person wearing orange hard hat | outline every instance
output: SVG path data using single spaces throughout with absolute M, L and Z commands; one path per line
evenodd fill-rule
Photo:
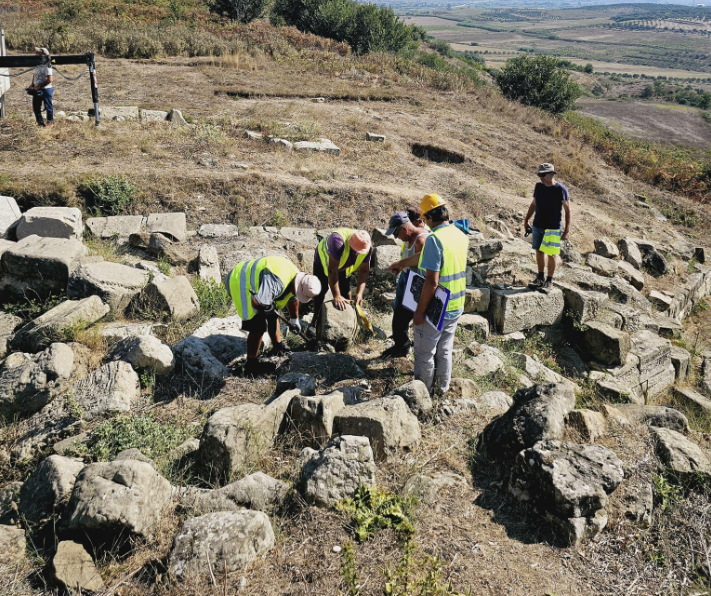
M 420 206 L 425 222 L 432 232 L 427 238 L 416 265 L 425 279 L 413 318 L 414 332 L 414 375 L 416 379 L 423 381 L 430 391 L 437 390 L 444 394 L 449 388 L 451 378 L 454 338 L 459 319 L 463 311 L 466 292 L 466 269 L 469 238 L 458 226 L 451 222 L 446 202 L 438 193 L 424 195 Z M 450 292 L 441 331 L 425 321 L 425 315 L 439 284 Z
M 356 306 L 362 303 L 367 280 L 369 276 L 371 259 L 373 250 L 370 236 L 367 231 L 347 228 L 338 228 L 329 235 L 321 240 L 315 250 L 314 256 L 313 273 L 321 281 L 322 287 L 320 294 L 314 298 L 314 316 L 311 327 L 315 327 L 328 289 L 332 292 L 334 306 L 340 310 L 345 310 L 348 301 L 352 299 L 350 287 L 350 276 L 358 272 L 356 296 L 353 300 Z

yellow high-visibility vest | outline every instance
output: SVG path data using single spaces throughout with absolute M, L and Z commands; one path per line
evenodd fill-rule
M 287 258 L 279 256 L 268 256 L 238 263 L 233 269 L 229 279 L 230 293 L 239 315 L 244 320 L 248 320 L 254 317 L 256 313 L 252 303 L 252 294 L 250 290 L 259 293 L 259 274 L 265 269 L 280 279 L 286 289 L 299 272 L 298 268 Z M 289 300 L 294 296 L 293 292 L 284 292 L 279 300 L 275 302 L 275 308 L 280 309 L 284 308 Z
M 432 232 L 442 249 L 443 257 L 443 264 L 440 272 L 439 283 L 450 291 L 450 299 L 446 311 L 456 311 L 462 309 L 464 305 L 466 292 L 466 273 L 469 238 L 455 226 L 450 224 L 446 226 L 438 228 Z M 427 243 L 420 254 L 419 267 L 422 270 L 422 261 L 426 251 Z
M 544 235 L 539 250 L 545 254 L 552 256 L 560 254 L 561 240 L 561 229 L 545 229 Z
M 358 230 L 354 229 L 340 228 L 333 231 L 344 239 L 344 248 L 339 263 L 339 271 L 343 270 L 350 254 L 351 250 L 349 243 L 350 236 Z M 328 274 L 329 257 L 328 248 L 328 240 L 330 236 L 328 236 L 319 242 L 317 249 L 324 273 Z M 354 264 L 347 268 L 345 272 L 346 276 L 352 275 L 361 265 L 369 253 L 359 254 L 358 255 Z

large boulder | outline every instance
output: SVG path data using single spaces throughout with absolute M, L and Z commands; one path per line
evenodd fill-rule
M 330 507 L 342 499 L 352 497 L 360 485 L 369 486 L 375 484 L 375 473 L 376 469 L 372 450 L 367 437 L 344 435 L 333 439 L 326 448 L 319 452 L 309 448 L 303 450 L 300 457 L 302 466 L 300 488 L 307 502 L 312 504 Z
M 313 397 L 297 395 L 292 400 L 288 410 L 288 419 L 290 427 L 298 433 L 300 444 L 317 447 L 321 447 L 327 443 L 333 433 L 333 426 L 334 418 L 345 406 L 343 393 L 335 392 L 331 394 Z
M 53 343 L 42 352 L 34 355 L 16 352 L 7 357 L 0 367 L 0 414 L 7 417 L 32 414 L 40 410 L 57 395 L 66 389 L 74 367 L 74 354 L 66 344 Z
M 640 386 L 641 391 L 649 398 L 664 393 L 675 381 L 676 377 L 674 367 L 671 361 L 671 344 L 669 340 L 660 337 L 649 331 L 641 331 L 632 335 L 632 353 L 639 358 Z
M 104 582 L 91 557 L 82 544 L 72 541 L 63 541 L 58 544 L 56 552 L 52 560 L 51 572 L 52 578 L 57 585 L 70 593 L 77 592 L 81 593 L 88 592 L 101 593 L 104 589 Z
M 476 378 L 488 377 L 501 370 L 505 369 L 504 361 L 505 357 L 501 351 L 491 346 L 481 343 L 473 342 L 466 348 L 465 355 L 464 366 L 470 371 L 472 376 Z
M 584 324 L 595 319 L 608 301 L 608 297 L 605 293 L 586 290 L 583 290 L 571 284 L 556 282 L 556 286 L 563 290 L 565 308 L 574 321 L 580 324 Z
M 174 358 L 172 350 L 167 344 L 152 336 L 142 336 L 123 339 L 115 344 L 110 354 L 111 360 L 122 360 L 129 363 L 134 369 L 151 371 L 159 375 L 167 374 L 174 369 Z
M 613 366 L 619 365 L 625 362 L 631 348 L 631 339 L 629 334 L 614 328 L 606 324 L 595 321 L 591 321 L 585 325 L 580 334 L 582 350 L 595 360 L 602 363 Z
M 271 447 L 284 422 L 284 417 L 293 398 L 299 394 L 298 390 L 292 390 L 284 393 L 266 404 L 245 403 L 219 410 L 209 418 L 204 428 L 200 441 L 199 460 L 209 474 L 220 480 L 228 479 L 243 469 L 257 458 L 267 449 Z
M 642 254 L 636 242 L 631 238 L 623 238 L 618 241 L 618 245 L 622 258 L 629 263 L 636 269 L 641 269 L 643 263 Z
M 272 513 L 282 505 L 290 486 L 259 471 L 221 488 L 215 489 L 197 489 L 193 487 L 189 487 L 181 491 L 180 503 L 183 508 L 188 509 L 200 515 L 221 511 L 237 511 L 247 508 Z
M 371 275 L 382 282 L 389 282 L 389 285 L 394 285 L 397 277 L 387 268 L 391 265 L 402 258 L 401 250 L 400 246 L 381 246 L 374 248 L 373 257 L 371 265 Z
M 514 404 L 506 413 L 491 422 L 484 430 L 481 437 L 482 446 L 490 458 L 512 461 L 517 454 L 543 440 L 556 440 L 562 438 L 565 431 L 565 419 L 575 405 L 575 395 L 571 384 L 540 384 L 529 388 L 519 390 L 513 395 Z
M 17 225 L 16 232 L 18 240 L 34 235 L 41 237 L 45 237 L 77 240 L 81 238 L 83 228 L 82 223 L 82 215 L 80 209 L 73 207 L 34 207 L 25 212 Z
M 664 256 L 655 248 L 652 248 L 644 252 L 643 261 L 643 267 L 652 275 L 656 277 L 666 275 L 669 271 L 669 266 Z
M 81 530 L 98 534 L 108 543 L 119 537 L 126 538 L 133 535 L 149 539 L 153 536 L 171 500 L 171 484 L 149 464 L 132 460 L 122 460 L 105 463 L 96 463 L 86 466 L 78 476 L 64 518 L 64 525 L 67 530 Z
M 661 428 L 652 426 L 651 431 L 657 442 L 657 453 L 663 463 L 673 472 L 682 476 L 692 476 L 699 473 L 711 476 L 711 455 L 707 452 L 677 431 L 667 428 Z
M 546 326 L 555 324 L 561 320 L 564 309 L 564 299 L 562 290 L 555 288 L 548 293 L 533 291 L 526 289 L 492 289 L 490 308 L 496 329 L 501 335 L 529 329 L 538 326 Z
M 243 511 L 217 512 L 189 519 L 184 522 L 175 537 L 168 560 L 169 573 L 178 578 L 189 579 L 201 578 L 208 580 L 211 573 L 241 571 L 255 558 L 267 552 L 274 546 L 275 538 L 269 518 L 262 511 Z
M 232 376 L 230 369 L 214 356 L 207 345 L 201 339 L 194 336 L 189 336 L 175 345 L 175 355 L 187 372 L 197 385 L 207 387 L 216 384 L 222 384 L 225 378 Z
M 603 257 L 595 253 L 589 253 L 586 258 L 586 263 L 596 274 L 607 277 L 615 277 L 618 269 L 617 261 Z
M 129 412 L 140 400 L 140 383 L 138 375 L 128 363 L 121 361 L 115 361 L 103 365 L 87 376 L 74 383 L 69 389 L 72 400 L 82 412 L 82 418 L 87 420 L 110 413 Z
M 148 308 L 155 312 L 156 316 L 169 317 L 176 320 L 188 318 L 198 313 L 200 309 L 200 304 L 196 294 L 186 276 L 178 276 L 161 281 L 155 280 L 146 286 L 142 294 L 143 306 Z
M 326 301 L 323 305 L 319 319 L 317 334 L 319 340 L 323 341 L 330 344 L 338 351 L 346 351 L 352 342 L 357 323 L 357 316 L 354 308 L 349 303 L 343 311 L 336 308 L 332 301 Z
M 13 349 L 34 352 L 41 350 L 50 342 L 63 339 L 66 331 L 76 327 L 83 327 L 91 325 L 106 315 L 110 310 L 108 305 L 104 304 L 98 296 L 92 296 L 79 300 L 66 300 L 19 329 L 12 338 L 10 344 Z
M 96 295 L 113 309 L 119 311 L 125 309 L 133 298 L 145 287 L 149 280 L 149 273 L 133 267 L 111 262 L 86 263 L 78 267 L 70 276 L 67 289 L 67 295 L 71 298 L 81 298 Z
M 23 484 L 20 493 L 19 509 L 24 519 L 33 524 L 41 523 L 56 513 L 66 504 L 73 490 L 76 478 L 85 465 L 82 461 L 58 455 L 49 455 L 33 472 Z
M 516 458 L 510 482 L 510 490 L 519 499 L 533 504 L 556 526 L 559 539 L 567 546 L 577 546 L 583 539 L 592 537 L 604 528 L 607 518 L 604 509 L 608 502 L 608 497 L 625 478 L 622 463 L 613 451 L 601 446 L 580 445 L 555 441 L 542 441 L 520 452 Z
M 627 261 L 618 261 L 618 275 L 632 285 L 636 289 L 640 291 L 644 288 L 645 284 L 644 274 Z
M 412 448 L 421 440 L 421 435 L 419 422 L 406 403 L 400 396 L 395 396 L 376 399 L 345 407 L 334 417 L 334 432 L 343 435 L 365 436 L 369 439 L 376 458 L 383 459 L 399 450 Z
M 50 294 L 62 292 L 66 289 L 70 275 L 79 264 L 81 258 L 87 254 L 88 250 L 79 240 L 52 238 L 44 238 L 34 235 L 22 239 L 2 253 L 2 270 L 9 275 L 2 276 L 0 291 L 21 297 L 26 296 L 45 298 Z

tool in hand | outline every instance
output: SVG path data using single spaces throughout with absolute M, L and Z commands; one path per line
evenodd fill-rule
M 273 311 L 280 320 L 287 324 L 288 328 L 295 333 L 300 337 L 306 341 L 310 341 L 301 329 L 297 330 L 295 328 L 296 326 L 291 324 L 291 322 L 275 308 L 273 304 L 269 304 L 264 310 L 264 312 L 269 313 Z M 250 293 L 255 297 L 257 293 L 255 291 L 250 289 Z

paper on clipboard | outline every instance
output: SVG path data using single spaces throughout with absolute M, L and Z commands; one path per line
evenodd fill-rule
M 450 291 L 439 284 L 434 295 L 425 313 L 425 321 L 438 331 L 442 330 L 447 307 L 450 297 Z M 402 305 L 410 311 L 415 312 L 417 308 L 425 280 L 423 276 L 411 270 L 408 270 L 404 293 L 402 301 Z

